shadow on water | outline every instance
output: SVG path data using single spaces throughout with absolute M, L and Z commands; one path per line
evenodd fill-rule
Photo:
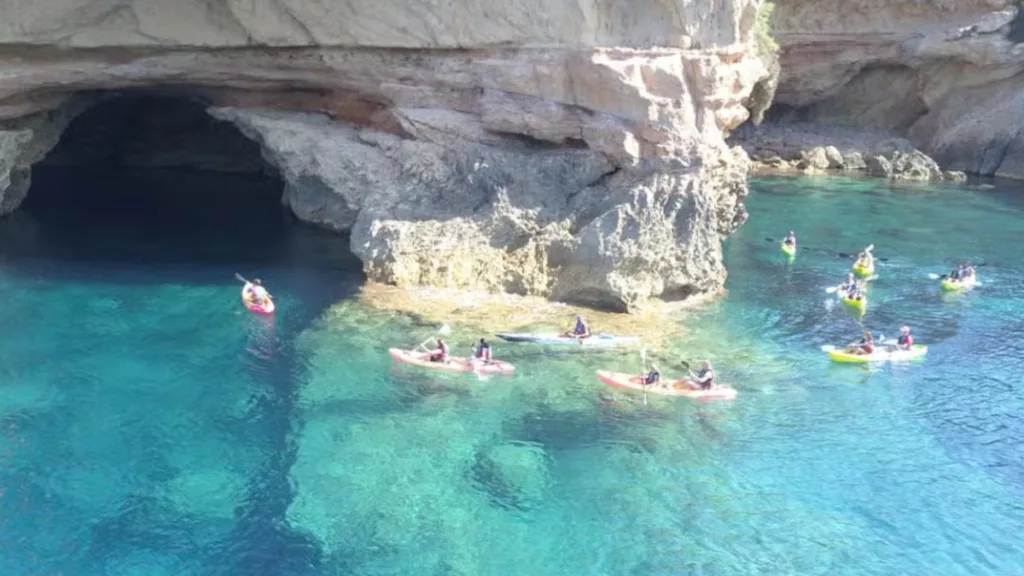
M 200 286 L 238 285 L 233 272 L 262 277 L 279 299 L 279 314 L 274 318 L 254 318 L 248 337 L 244 370 L 266 385 L 267 393 L 251 402 L 246 431 L 257 434 L 268 455 L 260 470 L 247 481 L 246 495 L 235 512 L 234 525 L 223 542 L 200 549 L 190 539 L 187 518 L 177 517 L 154 502 L 138 502 L 95 525 L 89 557 L 101 565 L 104 559 L 134 542 L 164 542 L 160 549 L 203 560 L 203 574 L 317 574 L 321 553 L 314 539 L 291 530 L 284 516 L 295 494 L 288 477 L 295 459 L 296 399 L 306 369 L 293 340 L 335 302 L 355 295 L 364 280 L 358 261 L 352 256 L 343 237 L 299 223 L 281 204 L 281 181 L 260 175 L 167 170 L 48 166 L 34 170 L 32 189 L 21 210 L 0 221 L 0 267 L 47 282 Z M 281 309 L 281 295 L 287 295 L 288 309 Z

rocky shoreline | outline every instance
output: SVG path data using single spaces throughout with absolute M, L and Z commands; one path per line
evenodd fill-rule
M 908 140 L 888 134 L 817 124 L 787 124 L 781 125 L 742 126 L 730 138 L 730 142 L 743 148 L 751 158 L 752 172 L 756 174 L 789 174 L 800 173 L 810 175 L 834 174 L 871 176 L 891 180 L 926 182 L 967 182 L 967 174 L 961 171 L 943 170 L 935 160 L 917 148 Z

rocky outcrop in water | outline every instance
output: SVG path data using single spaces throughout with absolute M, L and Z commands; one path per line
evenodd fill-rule
M 724 281 L 720 240 L 744 220 L 746 156 L 724 144 L 724 135 L 747 119 L 750 89 L 769 74 L 753 52 L 753 32 L 760 0 L 625 2 L 558 1 L 538 7 L 490 0 L 436 5 L 408 0 L 383 6 L 364 0 L 335 4 L 298 0 L 239 3 L 217 0 L 172 4 L 125 0 L 114 3 L 56 1 L 45 6 L 0 0 L 0 66 L 0 119 L 45 127 L 3 139 L 3 167 L 21 183 L 0 187 L 4 211 L 14 210 L 24 194 L 26 172 L 64 126 L 52 117 L 97 91 L 151 90 L 201 99 L 256 141 L 287 183 L 284 201 L 300 218 L 352 235 L 352 245 L 371 279 L 404 285 L 429 284 L 545 295 L 621 310 L 634 310 L 653 298 L 672 300 L 718 289 Z
M 845 126 L 885 138 L 905 138 L 944 168 L 978 174 L 1024 178 L 1024 117 L 1019 112 L 1024 104 L 1024 45 L 1024 30 L 1016 2 L 1007 0 L 777 0 L 773 25 L 775 38 L 781 46 L 782 74 L 769 120 L 795 130 L 813 123 L 812 135 L 830 134 L 841 143 Z

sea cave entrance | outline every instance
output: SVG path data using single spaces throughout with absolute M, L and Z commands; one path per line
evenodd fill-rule
M 55 147 L 33 167 L 31 186 L 24 203 L 12 217 L 23 220 L 19 236 L 29 226 L 33 231 L 31 243 L 20 242 L 19 251 L 84 260 L 101 260 L 188 263 L 218 265 L 352 268 L 358 266 L 343 237 L 300 223 L 281 202 L 284 184 L 276 170 L 262 158 L 259 145 L 244 136 L 233 124 L 215 119 L 207 113 L 207 103 L 190 95 L 147 91 L 87 95 L 87 106 L 68 124 Z

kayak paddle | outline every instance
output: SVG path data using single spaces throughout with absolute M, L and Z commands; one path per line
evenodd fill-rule
M 438 335 L 446 335 L 450 334 L 451 330 L 449 324 L 444 324 L 440 326 L 436 332 L 418 345 L 414 350 L 425 346 L 425 344 Z
M 641 373 L 641 383 L 643 387 L 644 393 L 644 405 L 647 406 L 647 381 L 645 372 L 646 370 L 646 349 L 642 347 L 640 351 Z

